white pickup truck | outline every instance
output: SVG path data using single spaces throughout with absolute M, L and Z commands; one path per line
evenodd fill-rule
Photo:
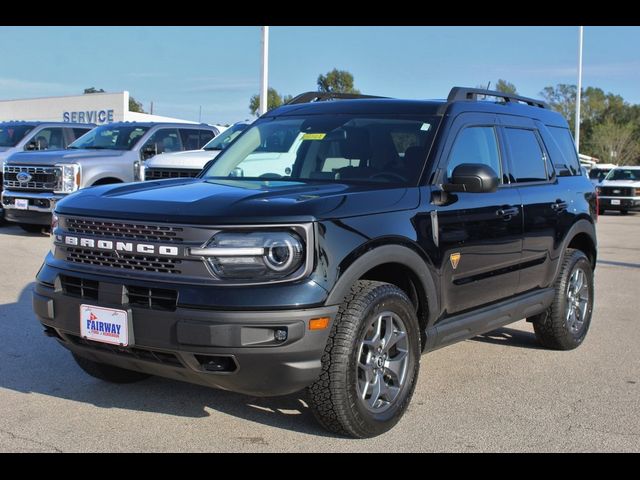
M 640 210 L 640 166 L 626 166 L 612 169 L 607 175 L 597 188 L 599 199 L 599 213 L 602 214 L 606 210 L 617 210 L 624 214 L 631 210 Z

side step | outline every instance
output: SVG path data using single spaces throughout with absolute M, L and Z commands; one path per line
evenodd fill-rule
M 495 304 L 470 312 L 453 316 L 445 319 L 428 329 L 426 333 L 426 343 L 424 351 L 431 351 L 496 329 L 500 327 L 543 312 L 551 305 L 555 292 L 553 288 L 549 288 L 525 294 L 512 299 Z

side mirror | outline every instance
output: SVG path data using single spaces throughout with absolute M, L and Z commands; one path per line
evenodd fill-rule
M 499 179 L 496 172 L 490 167 L 484 164 L 469 164 L 460 164 L 454 169 L 452 174 L 451 183 L 442 185 L 442 189 L 447 192 L 491 193 L 497 190 L 499 183 Z
M 157 154 L 157 150 L 155 144 L 150 144 L 145 146 L 142 150 L 141 155 L 143 160 L 145 160 L 154 156 Z
M 37 141 L 36 140 L 32 140 L 27 144 L 25 146 L 25 150 L 30 151 L 39 150 L 39 146 Z

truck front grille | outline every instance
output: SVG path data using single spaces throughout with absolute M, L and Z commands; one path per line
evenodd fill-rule
M 62 289 L 65 294 L 85 299 L 98 300 L 99 283 L 96 281 L 63 275 L 60 275 L 60 280 Z
M 195 169 L 183 169 L 161 168 L 147 168 L 145 171 L 145 180 L 156 180 L 172 178 L 194 178 L 199 174 L 201 170 Z
M 133 306 L 155 310 L 173 311 L 176 309 L 177 301 L 177 291 L 168 289 L 151 288 L 134 286 L 126 286 L 128 300 L 129 304 Z
M 65 254 L 67 262 L 104 267 L 118 268 L 124 270 L 141 271 L 148 272 L 172 274 L 181 274 L 179 267 L 181 260 L 170 258 L 145 255 L 134 255 L 104 251 L 98 251 L 87 249 L 71 247 L 65 247 Z
M 127 348 L 109 344 L 88 340 L 76 335 L 67 334 L 64 336 L 68 338 L 75 344 L 81 346 L 88 347 L 92 349 L 125 357 L 134 358 L 140 360 L 144 360 L 167 365 L 184 368 L 184 366 L 174 354 L 152 350 L 144 348 L 136 347 Z
M 60 167 L 19 166 L 6 165 L 4 170 L 3 187 L 7 189 L 19 191 L 53 191 L 58 189 L 61 176 Z M 30 178 L 26 181 L 20 181 L 17 176 L 21 173 L 29 174 Z
M 110 238 L 127 239 L 138 241 L 180 243 L 184 240 L 180 235 L 183 229 L 179 227 L 155 225 L 136 223 L 112 222 L 81 219 L 81 218 L 68 217 L 66 220 L 66 229 L 70 232 L 78 234 L 93 235 Z
M 635 196 L 635 188 L 631 187 L 619 187 L 605 186 L 600 188 L 600 195 L 605 196 L 611 196 L 630 197 Z

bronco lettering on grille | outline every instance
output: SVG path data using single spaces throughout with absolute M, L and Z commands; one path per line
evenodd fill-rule
M 123 252 L 160 255 L 167 256 L 179 256 L 179 251 L 178 247 L 165 245 L 157 245 L 131 242 L 104 240 L 99 240 L 74 236 L 63 235 L 56 235 L 56 241 L 67 245 L 119 252 Z

